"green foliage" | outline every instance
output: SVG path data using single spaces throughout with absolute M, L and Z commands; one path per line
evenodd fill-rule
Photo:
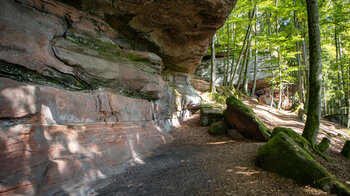
M 223 103 L 224 105 L 227 97 L 219 93 L 213 93 L 211 94 L 210 95 L 211 100 L 212 100 L 223 105 Z
M 307 89 L 307 77 L 306 70 L 308 67 L 308 51 L 303 52 L 303 42 L 306 42 L 306 50 L 309 50 L 308 45 L 308 36 L 306 4 L 305 0 L 278 0 L 277 7 L 274 0 L 259 1 L 257 0 L 240 0 L 237 4 L 224 25 L 217 32 L 216 51 L 227 52 L 228 47 L 230 50 L 229 55 L 237 60 L 242 47 L 246 31 L 249 24 L 249 13 L 256 4 L 258 11 L 256 19 L 252 21 L 253 28 L 256 23 L 258 35 L 256 37 L 254 27 L 251 33 L 251 46 L 253 50 L 257 48 L 260 56 L 269 57 L 262 69 L 273 76 L 265 80 L 271 84 L 273 89 L 277 89 L 281 85 L 297 86 L 301 80 Z M 322 49 L 323 79 L 326 91 L 322 94 L 325 101 L 335 110 L 339 113 L 340 108 L 338 107 L 340 97 L 350 96 L 350 28 L 350 1 L 333 1 L 319 0 L 319 11 Z M 335 32 L 339 39 L 342 55 L 337 58 L 335 42 Z M 299 69 L 297 61 L 298 54 L 301 58 L 300 75 L 303 79 L 299 80 Z M 345 105 L 346 100 L 343 98 L 343 110 L 349 109 Z M 222 103 L 222 99 L 217 95 L 217 99 Z M 277 39 L 277 29 L 280 34 Z M 299 51 L 297 51 L 297 42 L 299 45 Z M 341 71 L 340 78 L 337 73 Z

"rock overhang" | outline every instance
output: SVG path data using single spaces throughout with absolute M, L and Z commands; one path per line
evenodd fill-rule
M 129 41 L 133 45 L 134 49 L 151 51 L 160 56 L 164 62 L 165 68 L 174 71 L 189 73 L 193 73 L 196 68 L 205 54 L 209 44 L 210 40 L 214 34 L 223 24 L 235 5 L 237 0 L 189 0 L 167 1 L 139 0 L 130 1 L 114 0 L 82 0 L 76 1 L 60 0 L 60 2 L 71 5 L 81 10 L 86 11 L 100 17 L 104 20 L 113 28 L 118 31 L 123 38 Z

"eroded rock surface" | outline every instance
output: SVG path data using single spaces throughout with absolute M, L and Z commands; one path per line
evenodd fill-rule
M 178 71 L 192 73 L 198 65 L 206 52 L 210 39 L 218 28 L 224 24 L 226 18 L 231 11 L 237 0 L 189 0 L 167 1 L 138 0 L 134 1 L 108 0 L 101 1 L 80 0 L 70 4 L 80 9 L 86 10 L 105 19 L 107 23 L 140 49 L 151 51 L 159 55 L 163 60 L 166 67 L 174 71 Z M 62 0 L 65 3 L 70 1 Z
M 142 158 L 158 146 L 172 140 L 166 132 L 200 108 L 201 101 L 190 83 L 190 75 L 199 63 L 208 46 L 210 38 L 223 23 L 235 4 L 235 0 L 222 1 L 214 0 L 199 1 L 195 0 L 187 1 L 87 1 L 22 0 L 18 1 L 3 0 L 0 9 L 0 193 L 29 195 L 46 194 L 61 194 L 75 192 L 87 194 L 95 181 L 112 175 L 133 164 L 142 164 Z

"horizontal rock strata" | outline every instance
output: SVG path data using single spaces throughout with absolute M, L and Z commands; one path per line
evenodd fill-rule
M 190 84 L 190 75 L 199 63 L 208 46 L 210 38 L 223 23 L 235 4 L 235 0 L 225 1 L 210 0 L 202 1 L 174 1 L 169 2 L 155 1 L 101 1 L 3 0 L 0 7 L 0 194 L 17 194 L 28 195 L 77 193 L 88 194 L 96 186 L 99 179 L 107 178 L 133 164 L 143 164 L 142 158 L 158 146 L 172 140 L 167 132 L 199 108 L 201 100 Z

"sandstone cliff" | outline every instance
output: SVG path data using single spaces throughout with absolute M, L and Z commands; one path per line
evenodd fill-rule
M 84 194 L 88 193 L 98 179 L 107 178 L 133 164 L 143 164 L 142 157 L 161 144 L 171 141 L 168 131 L 199 108 L 200 99 L 191 86 L 189 73 L 193 72 L 207 49 L 209 41 L 214 32 L 220 27 L 235 4 L 235 0 L 205 0 L 153 1 L 147 0 L 125 1 L 100 0 L 96 1 L 85 0 L 73 1 L 27 0 L 3 0 L 0 9 L 0 194 L 45 194 L 66 193 L 79 191 Z

